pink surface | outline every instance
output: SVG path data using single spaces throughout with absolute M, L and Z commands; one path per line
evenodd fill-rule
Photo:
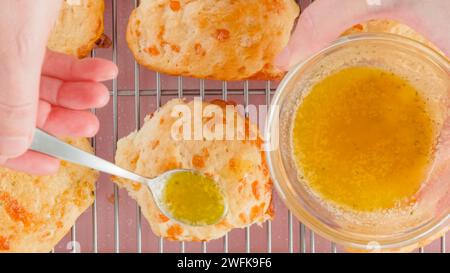
M 119 91 L 118 102 L 118 132 L 119 138 L 124 136 L 136 129 L 135 104 L 134 90 L 135 86 L 134 67 L 134 60 L 126 44 L 125 33 L 128 17 L 134 6 L 134 1 L 117 1 L 117 54 L 117 59 L 120 72 L 117 82 Z M 115 235 L 114 228 L 114 186 L 107 175 L 102 175 L 97 185 L 97 239 L 99 252 L 113 252 Z M 275 192 L 274 197 L 274 205 L 276 216 L 272 224 L 272 231 L 271 236 L 273 252 L 288 252 L 292 249 L 295 253 L 301 251 L 300 223 L 292 216 L 292 233 L 290 233 L 288 211 Z M 137 207 L 135 202 L 129 197 L 125 191 L 119 190 L 119 230 L 120 252 L 138 252 L 137 245 Z M 114 147 L 113 120 L 113 102 L 111 98 L 110 103 L 104 108 L 96 112 L 101 122 L 101 129 L 95 140 L 96 144 L 96 154 L 108 160 L 113 161 Z M 141 91 L 140 102 L 140 121 L 141 125 L 145 115 L 156 110 L 157 106 L 156 91 L 156 73 L 145 69 L 141 67 L 139 86 Z M 93 244 L 94 238 L 92 208 L 90 208 L 77 220 L 75 233 L 81 252 L 94 252 Z M 261 227 L 251 226 L 249 240 L 251 252 L 268 252 L 268 223 Z M 154 235 L 144 217 L 142 217 L 142 252 L 160 252 L 160 239 Z M 229 252 L 246 252 L 246 230 L 233 230 L 228 236 Z M 177 77 L 161 75 L 162 103 L 176 96 L 167 94 L 176 94 L 178 86 Z M 267 83 L 251 81 L 249 85 L 249 103 L 257 105 L 265 104 L 264 89 Z M 221 98 L 222 82 L 209 81 L 205 81 L 206 99 Z M 106 0 L 105 32 L 109 37 L 113 38 L 112 0 Z M 200 81 L 197 79 L 183 78 L 183 92 L 195 91 L 195 95 L 199 96 Z M 331 252 L 332 243 L 316 235 L 314 235 L 315 252 Z M 55 248 L 55 252 L 71 252 L 71 244 L 72 236 L 70 232 Z M 224 239 L 219 239 L 206 244 L 207 252 L 224 252 Z M 181 244 L 176 242 L 163 241 L 163 252 L 181 252 Z M 185 252 L 203 252 L 202 243 L 185 243 Z M 95 52 L 98 57 L 112 59 L 112 49 L 100 49 Z M 440 252 L 442 243 L 438 240 L 425 249 L 426 252 Z M 243 82 L 228 83 L 228 90 L 238 90 L 243 93 Z M 305 235 L 306 252 L 311 251 L 310 233 L 308 229 Z M 229 95 L 228 99 L 243 104 L 244 95 Z M 207 95 L 215 90 L 218 95 Z M 301 5 L 305 6 L 308 0 L 303 0 Z M 270 87 L 275 88 L 277 83 L 272 83 Z M 112 90 L 112 83 L 108 83 L 110 90 Z M 338 252 L 343 250 L 338 246 Z M 193 98 L 192 94 L 186 97 Z M 447 241 L 447 250 L 450 246 Z

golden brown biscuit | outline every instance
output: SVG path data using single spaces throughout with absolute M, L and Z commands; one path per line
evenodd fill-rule
M 61 162 L 61 166 L 57 174 L 50 176 L 34 176 L 6 169 L 0 167 L 0 252 L 49 252 L 64 236 L 70 229 L 79 215 L 83 213 L 93 202 L 94 198 L 95 183 L 99 173 L 90 169 L 69 163 Z M 88 139 L 77 139 L 68 142 L 84 150 L 93 152 Z
M 370 20 L 366 22 L 358 24 L 349 29 L 342 34 L 342 36 L 351 34 L 368 32 L 375 33 L 388 33 L 395 34 L 409 38 L 415 40 L 428 46 L 435 50 L 445 57 L 445 54 L 439 50 L 436 46 L 416 31 L 410 27 L 404 24 L 392 20 L 386 19 L 381 20 Z
M 229 208 L 227 216 L 218 224 L 200 227 L 194 227 L 174 222 L 163 215 L 154 202 L 150 191 L 145 187 L 126 179 L 112 178 L 118 185 L 127 189 L 129 195 L 137 201 L 155 234 L 172 240 L 189 241 L 207 241 L 221 237 L 234 228 L 243 228 L 254 223 L 261 223 L 271 218 L 272 183 L 270 179 L 264 153 L 261 149 L 261 141 L 259 137 L 254 140 L 190 140 L 176 139 L 184 132 L 177 129 L 179 118 L 171 116 L 174 107 L 183 106 L 188 108 L 193 114 L 194 102 L 186 102 L 180 99 L 175 99 L 170 101 L 153 115 L 146 117 L 145 123 L 141 130 L 119 140 L 115 160 L 118 165 L 146 177 L 155 177 L 169 170 L 178 168 L 195 169 L 211 177 L 222 186 Z M 205 125 L 205 132 L 212 132 L 214 126 L 205 118 L 197 120 L 193 117 L 185 120 L 182 124 L 186 124 L 190 121 L 198 126 Z M 203 107 L 224 107 L 220 102 L 214 104 L 198 101 Z M 245 119 L 233 111 L 239 122 L 245 123 Z M 257 135 L 257 128 L 250 124 L 248 129 Z M 172 137 L 173 127 L 176 138 Z
M 169 74 L 221 80 L 264 79 L 279 79 L 285 74 L 273 65 L 274 58 L 285 47 L 288 42 L 294 22 L 299 12 L 299 8 L 294 0 L 143 0 L 137 9 L 133 11 L 129 20 L 127 34 L 128 45 L 139 63 L 153 70 Z
M 94 47 L 96 42 L 102 35 L 104 31 L 103 17 L 104 17 L 104 0 L 65 0 L 58 20 L 48 42 L 48 48 L 52 50 L 81 58 L 87 56 Z

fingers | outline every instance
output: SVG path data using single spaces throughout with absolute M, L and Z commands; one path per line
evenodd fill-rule
M 105 106 L 108 102 L 109 98 L 109 91 L 103 84 L 95 82 L 67 82 L 51 77 L 45 76 L 41 77 L 40 90 L 40 98 L 54 105 L 58 105 L 67 108 L 77 110 L 84 110 L 92 108 L 97 108 Z
M 37 118 L 37 113 L 39 82 L 39 71 L 32 67 L 41 67 L 39 62 L 22 67 L 20 62 L 8 62 L 0 66 L 0 75 L 18 75 L 4 78 L 0 85 L 2 92 L 0 99 L 0 159 L 13 158 L 23 154 L 30 145 Z M 86 81 L 92 83 L 64 83 L 53 81 L 52 84 L 48 81 L 43 83 L 43 92 L 46 100 L 68 108 L 81 109 L 103 106 L 107 101 L 106 88 L 94 82 L 108 80 L 115 77 L 118 73 L 115 65 L 107 60 L 95 59 L 80 60 L 61 54 L 48 51 L 42 67 L 42 73 L 48 77 L 52 77 L 67 81 Z M 77 113 L 55 107 L 48 116 L 49 120 L 44 125 L 61 135 L 84 136 L 92 136 L 98 129 L 98 120 L 88 113 Z M 63 125 L 55 125 L 55 121 L 60 121 Z M 87 118 L 86 122 L 80 119 Z M 70 119 L 77 116 L 75 120 Z M 81 130 L 76 133 L 76 129 Z
M 404 5 L 407 1 L 402 0 L 398 1 L 390 0 L 320 0 L 314 2 L 301 14 L 296 28 L 286 49 L 276 58 L 275 63 L 281 69 L 287 70 L 325 47 L 339 36 L 343 32 L 354 25 L 372 19 L 383 18 L 387 18 L 405 22 L 417 27 L 417 22 L 412 20 L 415 9 L 410 1 L 408 5 Z
M 93 137 L 97 132 L 99 128 L 99 121 L 95 115 L 87 111 L 82 111 L 72 110 L 56 106 L 51 106 L 51 109 L 48 113 L 46 108 L 39 114 L 38 121 L 38 127 L 58 137 Z
M 53 106 L 48 102 L 41 100 L 38 104 L 38 113 L 36 121 L 37 126 L 54 135 L 63 137 L 67 136 L 76 137 L 91 137 L 98 131 L 99 123 L 97 118 L 89 112 L 65 109 L 61 107 Z M 59 168 L 59 160 L 43 154 L 32 151 L 27 151 L 18 157 L 10 158 L 0 157 L 0 164 L 8 168 L 18 171 L 24 172 L 35 175 L 50 175 L 56 173 Z
M 24 172 L 35 175 L 50 175 L 56 173 L 58 170 L 60 165 L 59 160 L 43 154 L 37 152 L 31 151 L 27 151 L 26 153 L 16 158 L 9 159 L 2 165 L 8 168 L 18 171 Z
M 48 76 L 64 80 L 73 81 L 96 81 L 100 82 L 112 79 L 116 77 L 118 73 L 118 69 L 116 65 L 107 60 L 94 58 L 89 58 L 80 60 L 64 54 L 54 52 L 47 50 L 42 69 L 42 74 Z

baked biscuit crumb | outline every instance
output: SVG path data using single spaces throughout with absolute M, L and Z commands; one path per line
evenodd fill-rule
M 276 55 L 281 52 L 288 42 L 295 20 L 299 13 L 299 8 L 294 0 L 225 0 L 221 1 L 209 0 L 196 1 L 184 0 L 142 0 L 138 8 L 133 11 L 128 22 L 127 37 L 128 45 L 138 62 L 149 69 L 168 74 L 231 81 L 247 79 L 267 80 L 283 78 L 284 72 L 272 65 Z M 150 46 L 156 46 L 151 50 L 145 50 Z

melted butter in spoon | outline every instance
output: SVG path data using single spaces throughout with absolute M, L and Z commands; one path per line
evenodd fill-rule
M 223 218 L 226 212 L 226 206 L 224 196 L 218 184 L 212 179 L 196 172 L 184 171 L 186 172 L 177 172 L 172 174 L 168 177 L 162 192 L 161 200 L 167 212 L 175 219 L 183 223 L 195 226 L 211 225 L 216 223 Z

